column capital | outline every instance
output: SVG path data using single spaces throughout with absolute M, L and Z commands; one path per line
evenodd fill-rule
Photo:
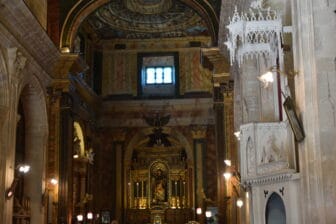
M 194 125 L 196 126 L 191 126 L 191 130 L 192 138 L 195 139 L 205 139 L 206 137 L 207 130 L 207 126 L 203 125 Z

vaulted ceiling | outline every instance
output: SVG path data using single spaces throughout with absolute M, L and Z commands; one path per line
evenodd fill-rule
M 93 12 L 85 21 L 85 22 L 90 24 L 100 37 L 104 39 L 111 38 L 147 38 L 176 37 L 205 35 L 209 35 L 209 31 L 205 22 L 196 11 L 179 1 L 167 0 L 125 0 L 123 1 L 113 0 Z
M 82 0 L 75 3 L 70 8 L 69 1 L 67 5 L 69 13 L 64 17 L 61 38 L 61 46 L 71 46 L 76 34 L 81 27 L 90 27 L 95 33 L 99 39 L 123 38 L 130 39 L 141 39 L 200 36 L 210 36 L 215 44 L 216 43 L 218 32 L 218 17 L 220 6 L 220 0 L 95 0 Z

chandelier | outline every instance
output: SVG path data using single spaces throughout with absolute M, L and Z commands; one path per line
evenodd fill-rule
M 229 16 L 229 25 L 225 26 L 228 28 L 229 32 L 227 39 L 225 43 L 230 53 L 230 61 L 232 66 L 234 61 L 237 61 L 239 66 L 247 59 L 257 58 L 259 56 L 263 56 L 272 60 L 271 63 L 274 64 L 278 56 L 282 56 L 283 52 L 281 47 L 282 43 L 282 34 L 290 31 L 290 27 L 283 27 L 281 18 L 277 14 L 275 10 L 271 10 L 271 8 L 262 8 L 261 3 L 263 1 L 257 1 L 252 3 L 248 13 L 239 13 L 236 6 L 232 19 Z

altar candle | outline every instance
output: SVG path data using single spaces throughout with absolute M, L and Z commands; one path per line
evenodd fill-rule
M 139 184 L 140 183 L 136 182 L 136 197 L 138 197 Z
M 177 196 L 177 181 L 175 181 L 175 196 Z
M 144 184 L 143 186 L 143 181 L 141 181 L 141 196 L 143 199 L 143 190 Z

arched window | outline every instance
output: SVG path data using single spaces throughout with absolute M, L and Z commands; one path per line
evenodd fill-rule
M 269 198 L 267 203 L 266 206 L 266 212 L 265 214 L 266 224 L 286 224 L 286 213 L 284 204 L 282 199 L 277 193 L 273 193 Z

